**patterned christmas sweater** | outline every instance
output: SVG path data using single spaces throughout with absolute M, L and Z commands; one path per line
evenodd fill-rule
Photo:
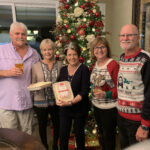
M 117 78 L 119 67 L 115 60 L 111 59 L 109 59 L 105 65 L 101 67 L 98 66 L 96 62 L 91 74 L 90 80 L 91 82 L 91 91 L 92 93 L 93 89 L 101 89 L 101 90 L 106 92 L 106 98 L 104 99 L 98 99 L 95 97 L 93 93 L 92 94 L 92 104 L 96 107 L 97 107 L 101 109 L 110 109 L 116 107 L 117 93 Z
M 131 56 L 126 56 L 123 53 L 120 57 L 120 61 L 119 63 L 120 67 L 118 75 L 118 86 L 117 84 L 118 92 L 118 102 L 117 106 L 119 114 L 123 117 L 130 120 L 137 121 L 141 121 L 141 124 L 145 125 L 150 128 L 150 54 L 142 49 L 138 49 L 140 50 L 135 54 Z

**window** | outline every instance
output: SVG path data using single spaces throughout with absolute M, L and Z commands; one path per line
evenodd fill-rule
M 31 46 L 39 51 L 39 44 L 43 38 L 51 38 L 53 41 L 54 39 L 54 38 L 51 32 L 53 29 L 55 25 L 56 19 L 56 6 L 57 4 L 52 1 L 51 2 L 47 1 L 44 4 L 42 3 L 35 2 L 28 4 L 29 2 L 24 1 L 18 2 L 14 1 L 12 4 L 12 2 L 3 4 L 4 3 L 0 1 L 0 45 L 1 44 L 7 43 L 11 41 L 9 37 L 9 31 L 10 25 L 13 21 L 17 21 L 22 22 L 27 25 L 28 29 L 28 35 L 27 40 L 28 42 Z M 53 3 L 51 4 L 48 3 Z
M 0 24 L 0 44 L 4 44 L 5 43 L 10 42 L 9 33 L 9 29 L 10 25 L 12 22 L 12 11 L 11 6 L 6 6 L 8 5 L 4 6 L 3 5 L 1 6 L 0 4 L 0 21 L 1 19 Z

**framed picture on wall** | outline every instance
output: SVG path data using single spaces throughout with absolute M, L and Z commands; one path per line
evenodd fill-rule
M 150 52 L 150 0 L 133 0 L 133 15 L 132 20 L 133 24 L 137 25 L 137 26 L 139 29 L 140 34 L 141 38 L 140 43 L 141 48 L 145 50 Z

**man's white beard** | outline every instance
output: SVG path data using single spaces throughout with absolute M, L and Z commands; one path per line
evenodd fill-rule
M 134 48 L 137 44 L 135 41 L 130 42 L 132 41 L 122 41 L 120 44 L 121 48 L 124 50 L 129 50 Z M 121 43 L 123 43 L 128 43 L 125 45 Z

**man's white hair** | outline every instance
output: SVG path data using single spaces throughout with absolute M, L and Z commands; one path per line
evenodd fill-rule
M 27 34 L 27 30 L 28 30 L 26 25 L 24 23 L 20 22 L 13 22 L 10 26 L 10 33 L 12 33 L 14 29 L 14 28 L 18 27 L 16 28 L 20 28 L 23 29 Z

